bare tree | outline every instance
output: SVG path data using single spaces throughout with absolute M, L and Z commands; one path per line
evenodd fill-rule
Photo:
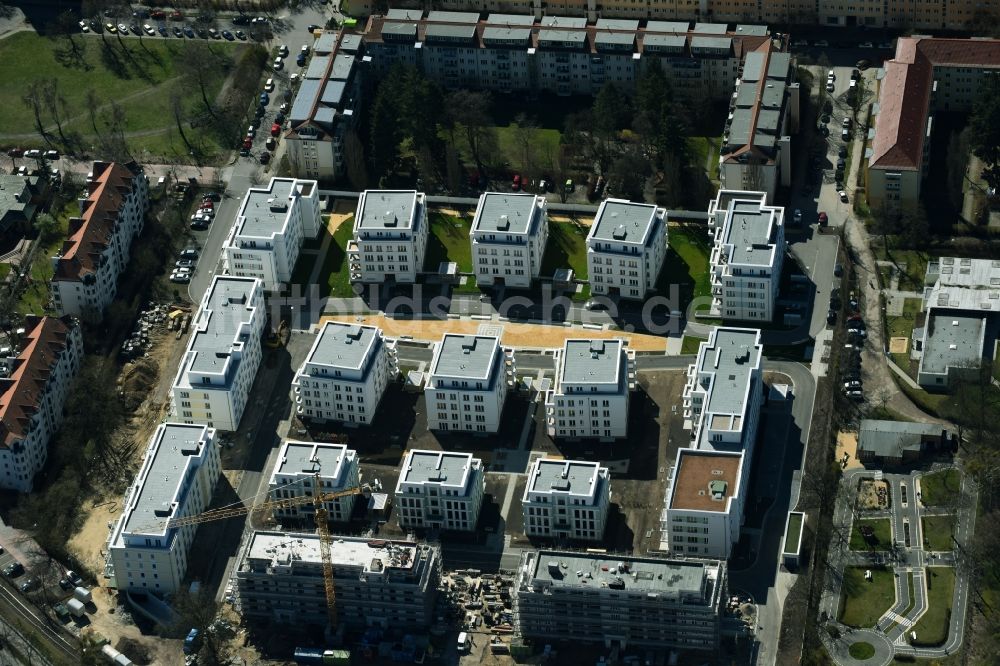
M 184 124 L 186 121 L 183 94 L 183 88 L 178 86 L 172 89 L 170 96 L 170 106 L 179 134 L 187 149 L 190 151 L 194 149 L 187 137 L 184 130 Z
M 68 141 L 63 130 L 62 121 L 62 115 L 67 106 L 66 100 L 59 90 L 58 85 L 58 80 L 54 78 L 41 80 L 41 94 L 43 99 L 56 126 L 61 141 L 64 147 L 69 148 Z
M 46 142 L 50 141 L 43 125 L 41 116 L 44 97 L 42 81 L 36 80 L 29 83 L 25 93 L 22 98 L 23 103 L 32 111 L 35 129 Z

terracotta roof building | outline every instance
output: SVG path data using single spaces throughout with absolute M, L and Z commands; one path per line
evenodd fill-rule
M 70 317 L 57 318 L 28 316 L 22 329 L 18 330 L 20 350 L 3 349 L 4 358 L 0 359 L 0 464 L 0 487 L 25 492 L 31 491 L 34 476 L 46 462 L 49 441 L 62 422 L 63 405 L 70 386 L 78 370 L 82 353 L 82 337 L 78 323 Z
M 867 200 L 872 209 L 913 211 L 918 205 L 923 178 L 927 175 L 934 114 L 938 111 L 970 111 L 984 77 L 1000 75 L 1000 40 L 978 39 L 941 39 L 922 37 L 907 37 L 898 39 L 895 57 L 886 62 L 879 74 L 879 97 L 874 109 L 874 134 L 865 155 L 867 162 Z
M 62 315 L 75 315 L 90 321 L 99 321 L 105 308 L 115 298 L 118 278 L 127 265 L 132 242 L 142 230 L 148 203 L 148 180 L 141 167 L 133 162 L 125 164 L 95 161 L 87 180 L 87 196 L 80 200 L 80 216 L 70 219 L 68 237 L 53 261 L 54 275 L 51 285 L 53 307 Z

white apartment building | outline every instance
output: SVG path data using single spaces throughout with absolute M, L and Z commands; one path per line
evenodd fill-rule
M 505 13 L 519 10 L 513 6 L 488 8 L 479 3 L 468 12 L 432 11 L 425 15 L 420 9 L 391 9 L 371 15 L 364 29 L 365 47 L 377 75 L 385 76 L 397 62 L 413 66 L 446 88 L 471 88 L 511 92 L 546 92 L 562 95 L 595 95 L 607 81 L 612 81 L 625 93 L 631 95 L 645 67 L 658 64 L 677 97 L 688 100 L 722 99 L 730 95 L 744 56 L 771 39 L 766 25 L 737 25 L 733 31 L 724 23 L 648 19 L 640 29 L 640 20 L 657 16 L 617 14 L 625 19 L 616 21 L 604 6 L 600 16 L 573 16 L 573 8 L 549 4 L 534 15 Z M 677 18 L 665 11 L 660 18 Z M 491 11 L 484 20 L 479 12 Z
M 522 501 L 525 536 L 536 537 L 597 541 L 602 539 L 605 529 L 611 494 L 609 470 L 595 462 L 538 458 L 531 467 Z
M 695 362 L 688 367 L 687 378 L 683 393 L 685 427 L 691 431 L 692 448 L 708 450 L 728 450 L 745 451 L 751 459 L 755 443 L 760 409 L 763 397 L 763 383 L 761 375 L 762 346 L 759 329 L 716 327 L 710 334 L 709 339 L 701 343 Z
M 547 430 L 550 437 L 571 439 L 594 438 L 609 440 L 627 437 L 630 390 L 636 386 L 635 352 L 626 348 L 626 342 L 621 339 L 567 339 L 562 349 L 556 352 L 554 361 L 556 372 L 554 387 L 547 393 L 545 402 Z
M 483 498 L 485 479 L 482 461 L 467 453 L 420 450 L 410 450 L 405 457 L 398 480 L 395 493 L 399 526 L 404 529 L 430 529 L 456 531 L 475 531 Z
M 672 477 L 669 481 L 664 511 L 661 517 L 670 553 L 683 556 L 727 559 L 739 539 L 746 493 L 742 483 L 750 470 L 743 470 L 745 458 L 743 452 L 705 451 L 681 447 L 677 454 Z
M 347 176 L 347 141 L 356 139 L 357 111 L 362 105 L 362 74 L 369 59 L 365 56 L 360 35 L 343 33 L 323 32 L 312 45 L 312 53 L 307 67 L 300 73 L 301 82 L 288 114 L 289 129 L 283 137 L 292 175 L 298 178 L 309 178 L 328 182 Z
M 434 604 L 440 580 L 441 550 L 433 545 L 360 537 L 338 536 L 330 546 L 338 623 L 356 631 L 370 626 L 385 629 L 426 629 L 434 620 Z M 235 569 L 242 618 L 251 624 L 270 632 L 277 625 L 320 636 L 329 624 L 319 536 L 314 533 L 292 533 L 252 531 Z
M 766 205 L 766 193 L 720 190 L 716 199 L 711 202 L 708 209 L 710 234 L 715 238 L 710 258 L 710 276 L 713 300 L 711 314 L 728 321 L 770 322 L 774 319 L 785 252 L 784 211 L 782 207 Z
M 667 250 L 667 222 L 665 209 L 648 204 L 643 204 L 617 199 L 608 199 L 602 202 L 586 239 L 588 268 L 592 295 L 637 299 L 643 298 L 655 285 Z
M 279 291 L 283 283 L 289 283 L 304 239 L 315 239 L 322 227 L 321 205 L 316 181 L 287 178 L 272 178 L 267 188 L 249 188 L 223 247 L 224 269 L 230 276 L 260 278 L 266 291 Z
M 288 440 L 282 444 L 268 484 L 269 500 L 293 499 L 305 496 L 311 497 L 316 493 L 331 493 L 360 488 L 359 460 L 356 452 L 342 444 Z M 358 495 L 354 494 L 332 499 L 323 503 L 330 521 L 343 523 L 350 520 Z M 275 508 L 274 518 L 279 524 L 289 520 L 306 520 L 311 528 L 315 513 L 315 506 L 310 502 Z M 318 474 L 320 486 L 316 487 Z
M 545 197 L 525 193 L 517 194 L 493 192 L 487 192 L 481 195 L 470 233 L 473 265 L 478 286 L 502 285 L 517 288 L 528 288 L 539 275 L 548 237 L 547 206 Z
M 319 331 L 308 355 L 296 374 L 293 384 L 296 395 L 296 410 L 301 418 L 321 421 L 339 421 L 349 424 L 371 424 L 387 386 L 398 374 L 395 340 L 385 340 L 379 327 L 327 321 Z
M 187 569 L 189 553 L 198 525 L 170 526 L 169 521 L 198 514 L 207 509 L 221 471 L 221 465 L 214 429 L 198 424 L 165 423 L 159 426 L 151 439 L 138 474 L 124 497 L 122 514 L 111 530 L 107 545 L 108 554 L 105 566 L 105 578 L 109 580 L 108 586 L 119 590 L 167 595 L 180 589 Z
M 367 190 L 360 195 L 354 221 L 353 238 L 348 244 L 347 251 L 351 282 L 380 283 L 386 282 L 413 283 L 422 271 L 429 229 L 425 195 L 417 191 Z
M 263 283 L 255 278 L 216 276 L 203 298 L 192 326 L 193 330 L 170 392 L 171 404 L 171 418 L 187 423 L 204 423 L 221 431 L 236 431 L 261 360 L 261 337 L 265 322 Z
M 445 334 L 441 342 L 437 344 L 429 370 L 425 388 L 428 429 L 442 431 L 461 431 L 479 433 L 496 433 L 500 426 L 500 419 L 509 387 L 513 384 L 515 368 L 513 350 L 501 348 L 497 337 L 475 335 Z
M 149 193 L 148 180 L 141 167 L 133 161 L 125 164 L 95 161 L 87 180 L 87 196 L 80 200 L 80 217 L 70 219 L 68 235 L 57 256 L 52 258 L 54 272 L 50 289 L 53 306 L 60 315 L 72 315 L 91 322 L 101 321 L 104 309 L 116 298 L 117 280 L 128 264 L 132 242 L 143 228 Z
M 83 353 L 82 335 L 78 322 L 70 317 L 57 318 L 28 315 L 22 330 L 18 329 L 19 341 L 18 349 L 4 349 L 4 358 L 0 358 L 0 488 L 22 492 L 31 492 L 34 477 L 47 461 L 48 445 L 51 438 L 58 430 L 63 420 L 63 406 L 78 370 Z

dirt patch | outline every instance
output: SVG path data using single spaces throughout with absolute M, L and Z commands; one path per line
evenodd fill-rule
M 847 470 L 865 467 L 857 457 L 857 433 L 851 432 L 838 432 L 835 455 L 835 460 L 840 464 L 842 469 Z
M 93 601 L 96 608 L 95 612 L 88 613 L 89 624 L 81 630 L 81 636 L 94 634 L 109 640 L 113 646 L 123 640 L 135 645 L 149 657 L 149 663 L 156 664 L 176 663 L 181 651 L 182 641 L 144 634 L 136 625 L 127 608 L 119 604 L 116 591 L 105 588 L 94 588 L 93 593 Z
M 889 486 L 887 481 L 877 481 L 870 479 L 862 479 L 859 484 L 858 499 L 857 506 L 861 509 L 883 510 L 889 508 Z
M 896 354 L 903 354 L 908 352 L 909 346 L 909 339 L 905 337 L 891 337 L 889 345 L 889 352 Z
M 522 348 L 561 348 L 565 340 L 573 338 L 625 339 L 632 350 L 665 353 L 667 338 L 656 336 L 618 331 L 582 329 L 562 326 L 506 323 L 489 323 L 492 327 L 502 326 L 501 344 Z M 414 340 L 439 341 L 445 333 L 477 334 L 483 322 L 462 320 L 399 320 L 380 315 L 358 316 L 356 315 L 323 317 L 321 322 L 330 320 L 379 326 L 388 337 L 410 336 Z

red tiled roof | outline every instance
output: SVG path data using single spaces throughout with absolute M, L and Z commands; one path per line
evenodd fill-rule
M 26 319 L 25 346 L 18 356 L 9 378 L 0 379 L 0 446 L 8 447 L 25 435 L 27 425 L 38 406 L 38 400 L 58 356 L 65 348 L 70 327 L 75 325 L 70 318 L 37 317 L 29 315 Z
M 76 281 L 96 269 L 96 261 L 108 243 L 125 197 L 131 192 L 133 179 L 139 173 L 136 163 L 125 164 L 94 162 L 93 180 L 88 185 L 89 193 L 83 205 L 82 217 L 70 219 L 69 236 L 63 245 L 60 258 L 55 267 L 54 280 Z
M 921 169 L 926 124 L 934 78 L 934 66 L 1000 67 L 1000 40 L 974 39 L 943 39 L 911 37 L 898 39 L 895 57 L 884 64 L 885 74 L 880 84 L 879 112 L 876 117 L 875 132 L 869 165 L 878 168 L 892 168 L 904 170 L 917 170 Z

